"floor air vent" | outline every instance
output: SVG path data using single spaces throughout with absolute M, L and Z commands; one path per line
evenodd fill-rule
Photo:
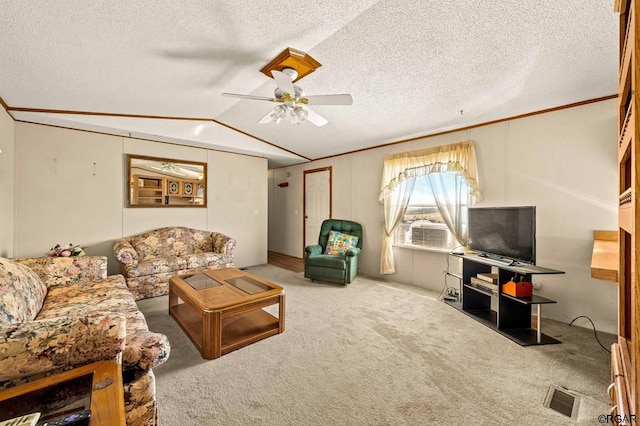
M 575 419 L 578 413 L 580 398 L 571 394 L 570 391 L 555 386 L 551 386 L 545 399 L 544 406 L 562 414 L 570 418 Z

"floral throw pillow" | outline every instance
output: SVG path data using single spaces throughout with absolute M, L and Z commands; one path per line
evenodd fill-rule
M 327 244 L 325 251 L 325 254 L 334 255 L 344 255 L 351 247 L 356 247 L 359 240 L 358 237 L 346 234 L 336 231 L 330 231 Z

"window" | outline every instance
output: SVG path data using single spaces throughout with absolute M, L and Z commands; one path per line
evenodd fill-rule
M 416 179 L 407 209 L 395 232 L 395 243 L 399 245 L 452 250 L 460 245 L 444 220 L 437 206 L 433 191 L 427 177 L 421 176 Z M 446 199 L 453 202 L 457 199 L 456 194 L 461 184 L 466 188 L 466 181 L 456 173 L 448 172 L 438 174 L 446 193 Z M 466 235 L 467 217 L 467 209 L 470 201 L 468 197 L 462 197 L 462 203 L 457 207 L 461 212 L 463 235 Z
M 395 272 L 393 244 L 397 236 L 396 231 L 401 224 L 410 220 L 411 244 L 414 244 L 413 231 L 417 231 L 415 241 L 432 241 L 435 234 L 440 233 L 440 244 L 452 244 L 445 231 L 428 230 L 441 227 L 443 222 L 459 242 L 465 242 L 467 208 L 470 199 L 477 200 L 480 195 L 477 173 L 474 144 L 471 140 L 444 146 L 438 146 L 415 151 L 385 155 L 381 188 L 379 199 L 383 206 L 384 217 L 380 269 L 381 274 L 390 274 Z M 411 212 L 427 217 L 430 223 L 414 224 L 418 219 L 404 216 L 412 200 L 413 206 L 424 210 L 412 208 Z M 435 203 L 441 216 L 439 220 L 432 214 Z M 405 225 L 405 233 L 400 236 L 405 240 L 407 230 Z

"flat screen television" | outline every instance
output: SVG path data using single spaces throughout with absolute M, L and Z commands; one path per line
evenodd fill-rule
M 468 209 L 468 246 L 470 250 L 478 252 L 482 255 L 500 260 L 510 260 L 534 264 L 536 260 L 536 211 L 535 206 L 517 206 L 515 207 L 476 207 Z

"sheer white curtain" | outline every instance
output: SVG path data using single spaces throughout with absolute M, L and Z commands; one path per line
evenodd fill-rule
M 479 199 L 480 196 L 474 142 L 469 140 L 464 142 L 403 153 L 385 155 L 381 189 L 379 200 L 383 205 L 384 213 L 384 223 L 382 241 L 380 270 L 382 274 L 390 274 L 395 272 L 392 235 L 394 230 L 401 221 L 408 204 L 416 177 L 427 176 L 434 193 L 439 210 L 447 225 L 460 241 L 465 239 L 462 228 L 461 197 L 465 191 L 468 197 Z M 448 174 L 448 171 L 461 178 L 455 181 L 461 185 L 452 195 L 445 188 L 444 181 L 436 176 Z
M 388 191 L 382 200 L 384 213 L 384 229 L 382 241 L 381 258 L 381 273 L 386 274 L 395 272 L 392 246 L 393 244 L 393 233 L 402 220 L 407 208 L 415 183 L 415 177 L 409 177 L 399 182 L 393 191 Z
M 457 172 L 438 172 L 426 174 L 425 177 L 432 191 L 439 212 L 443 220 L 460 245 L 467 245 L 467 235 L 466 230 L 463 226 L 466 222 L 466 210 L 470 201 L 469 189 L 464 176 Z

